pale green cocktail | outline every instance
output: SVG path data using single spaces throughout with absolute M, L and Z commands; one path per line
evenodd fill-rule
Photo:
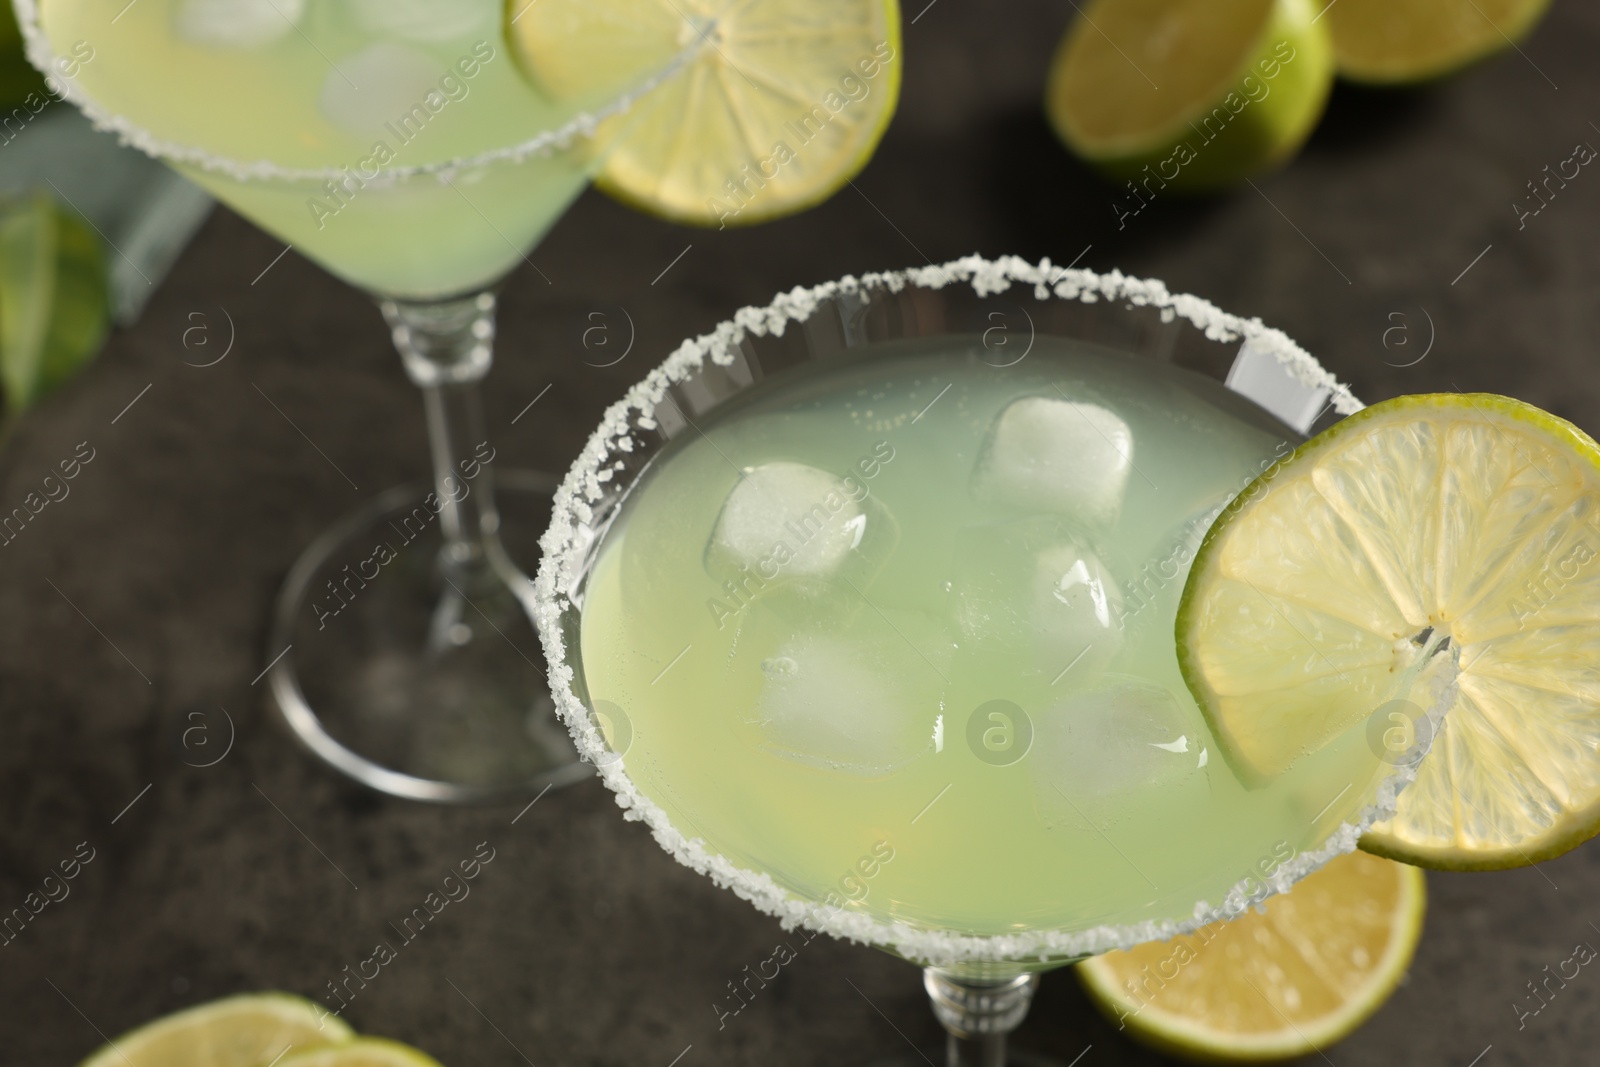
M 689 838 L 805 900 L 880 920 L 972 936 L 1074 930 L 1184 919 L 1266 879 L 1294 855 L 1321 847 L 1383 771 L 1359 733 L 1344 737 L 1264 786 L 1242 783 L 1222 757 L 1178 670 L 1173 616 L 1194 551 L 1220 508 L 1299 439 L 1257 407 L 1199 374 L 1073 342 L 1040 337 L 1022 363 L 995 367 L 976 336 L 887 343 L 845 361 L 821 361 L 742 394 L 683 430 L 630 490 L 597 553 L 582 599 L 581 654 L 587 692 L 632 781 Z
M 471 293 L 514 268 L 584 187 L 597 154 L 580 114 L 619 107 L 618 92 L 638 87 L 659 68 L 623 69 L 640 57 L 621 54 L 609 91 L 555 100 L 539 92 L 518 68 L 503 37 L 503 4 L 492 0 L 457 0 L 453 3 L 297 0 L 39 0 L 41 23 L 57 55 L 70 63 L 70 87 L 86 106 L 256 222 L 354 285 L 389 296 L 417 299 Z

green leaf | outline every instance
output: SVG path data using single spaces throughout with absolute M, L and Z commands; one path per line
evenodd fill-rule
M 32 93 L 46 93 L 45 79 L 26 59 L 21 33 L 11 4 L 6 0 L 0 0 L 0 109 L 9 109 L 21 103 Z
M 0 202 L 0 378 L 8 414 L 20 414 L 67 381 L 98 352 L 109 328 L 109 300 L 107 274 L 100 239 L 79 215 L 57 204 L 48 194 L 37 192 Z

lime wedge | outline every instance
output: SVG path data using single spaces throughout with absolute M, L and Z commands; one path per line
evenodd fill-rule
M 386 1039 L 362 1037 L 341 1045 L 294 1054 L 283 1059 L 276 1067 L 442 1067 L 435 1059 L 410 1046 Z
M 895 111 L 901 74 L 900 16 L 896 0 L 767 0 L 739 4 L 718 0 L 542 0 L 527 7 L 510 0 L 519 11 L 507 34 L 524 71 L 549 93 L 567 95 L 595 88 L 600 72 L 658 67 L 698 40 L 704 42 L 693 59 L 610 124 L 623 135 L 609 151 L 596 186 L 639 210 L 677 222 L 716 227 L 753 224 L 796 212 L 825 200 L 857 174 L 870 158 Z
M 1487 393 L 1405 396 L 1365 409 L 1308 442 L 1245 489 L 1212 525 L 1191 569 L 1175 625 L 1180 665 L 1226 756 L 1245 775 L 1271 776 L 1361 722 L 1387 717 L 1397 700 L 1419 708 L 1453 697 L 1394 819 L 1369 831 L 1362 846 L 1419 865 L 1458 869 L 1518 867 L 1565 852 L 1600 828 L 1600 447 L 1577 427 L 1527 404 Z
M 164 1017 L 117 1038 L 84 1061 L 80 1067 L 264 1067 L 289 1050 L 297 1051 L 348 1041 L 354 1033 L 335 1015 L 303 998 L 280 992 L 236 996 L 210 1002 Z
M 1228 185 L 1284 161 L 1298 149 L 1322 113 L 1333 79 L 1332 48 L 1324 27 L 1315 24 L 1311 0 L 1098 0 L 1084 5 L 1060 45 L 1052 65 L 1045 97 L 1046 115 L 1065 144 L 1087 162 L 1114 178 L 1135 180 L 1145 200 L 1167 189 L 1196 190 Z
M 1264 909 L 1163 942 L 1154 942 L 1082 961 L 1075 969 L 1092 1000 L 1111 1019 L 1136 1039 L 1182 1058 L 1205 1062 L 1263 1062 L 1319 1053 L 1354 1030 L 1385 1002 L 1408 967 L 1422 930 L 1426 891 L 1422 871 L 1360 852 L 1338 857 L 1287 892 L 1266 902 Z
M 1317 0 L 1332 35 L 1339 73 L 1355 81 L 1380 84 L 1401 84 L 1432 80 L 1508 48 L 1531 31 L 1548 6 L 1550 0 L 1332 0 Z
M 24 411 L 71 376 L 99 351 L 110 323 L 107 277 L 99 238 L 79 215 L 57 204 L 47 193 L 34 193 L 0 203 L 0 382 L 4 387 L 6 407 L 12 412 Z

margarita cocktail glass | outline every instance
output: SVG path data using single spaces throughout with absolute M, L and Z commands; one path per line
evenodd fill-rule
M 552 100 L 522 74 L 504 37 L 505 5 L 495 0 L 20 0 L 16 6 L 31 56 L 57 92 L 79 105 L 96 123 L 170 164 L 290 246 L 377 298 L 408 376 L 422 390 L 432 454 L 431 483 L 389 491 L 327 531 L 295 562 L 277 603 L 267 656 L 272 690 L 290 727 L 317 756 L 371 786 L 398 795 L 441 801 L 484 799 L 574 780 L 588 773 L 555 722 L 526 617 L 531 584 L 502 545 L 498 494 L 540 524 L 554 479 L 497 470 L 477 391 L 491 364 L 497 282 L 518 265 L 588 182 L 629 105 L 688 57 L 619 45 L 612 70 L 594 70 L 583 93 Z M 688 26 L 683 49 L 695 47 L 705 26 Z
M 560 490 L 536 585 L 539 624 L 559 711 L 624 807 L 678 858 L 781 920 L 876 946 L 920 964 L 954 1063 L 1005 1063 L 1005 1034 L 1023 1019 L 1039 970 L 1235 916 L 1355 845 L 1360 828 L 1389 811 L 1412 769 L 1356 727 L 1268 781 L 1236 774 L 1187 690 L 1177 661 L 1173 624 L 1190 560 L 1220 508 L 1311 432 L 1361 405 L 1285 335 L 1151 282 L 1037 263 L 972 259 L 796 290 L 688 342 L 611 409 Z

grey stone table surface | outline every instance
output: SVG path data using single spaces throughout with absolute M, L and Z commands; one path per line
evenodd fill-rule
M 347 1008 L 357 1028 L 414 1042 L 453 1065 L 856 1064 L 939 1044 L 916 972 L 885 954 L 817 938 L 740 1014 L 719 1026 L 713 1002 L 785 937 L 773 922 L 670 860 L 594 780 L 548 795 L 533 808 L 447 810 L 374 797 L 314 766 L 275 725 L 260 684 L 269 603 L 298 549 L 340 513 L 425 466 L 420 407 L 369 301 L 231 214 L 217 211 L 133 328 L 117 332 L 93 369 L 23 422 L 0 456 L 0 506 L 9 511 L 82 442 L 94 453 L 70 489 L 0 551 L 0 910 L 10 911 L 86 841 L 94 858 L 0 955 L 0 1064 L 72 1064 L 107 1036 L 201 999 L 271 987 L 318 997 L 484 841 L 496 856 L 480 877 Z M 1073 4 L 913 0 L 906 12 L 903 103 L 879 153 L 854 183 L 814 212 L 766 227 L 722 232 L 676 229 L 586 193 L 507 286 L 489 402 L 498 445 L 511 464 L 564 468 L 605 406 L 684 337 L 794 284 L 978 253 L 1013 253 L 1156 277 L 1287 330 L 1367 398 L 1451 388 L 1513 393 L 1599 432 L 1600 173 L 1580 172 L 1533 214 L 1528 186 L 1584 142 L 1600 146 L 1600 9 L 1564 0 L 1522 46 L 1445 85 L 1399 96 L 1340 89 L 1316 138 L 1289 168 L 1203 204 L 1162 197 L 1119 223 L 1115 191 L 1074 164 L 1049 136 L 1036 103 L 1050 53 Z M 1433 876 L 1426 936 L 1408 981 L 1365 1028 L 1325 1054 L 1331 1064 L 1592 1064 L 1600 1032 L 1600 978 L 1585 971 L 1519 1022 L 1528 984 L 1600 934 L 1600 844 L 1530 870 Z M 1068 972 L 1048 975 L 1017 1045 L 1083 1066 L 1160 1062 L 1097 1018 Z M 598 369 L 581 344 L 590 313 L 622 308 L 638 328 L 627 359 Z M 233 750 L 208 769 L 186 765 L 182 731 L 221 707 L 238 727 Z M 230 318 L 236 341 L 226 360 L 202 369 L 195 344 L 225 342 Z

